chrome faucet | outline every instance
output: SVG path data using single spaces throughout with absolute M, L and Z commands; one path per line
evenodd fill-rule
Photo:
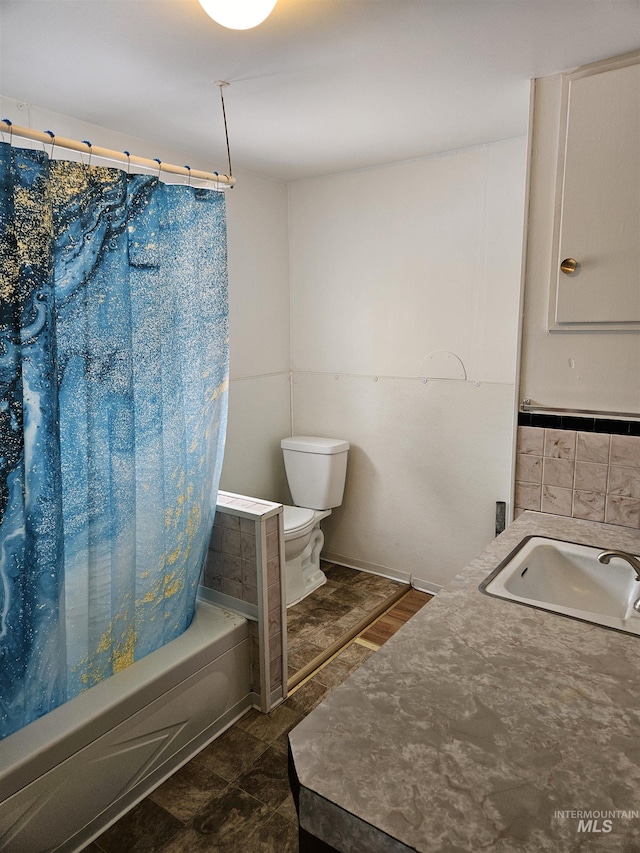
M 636 580 L 640 582 L 640 561 L 638 558 L 627 552 L 616 550 L 608 550 L 600 553 L 597 559 L 603 564 L 608 565 L 612 557 L 616 557 L 624 560 L 634 569 L 636 576 Z

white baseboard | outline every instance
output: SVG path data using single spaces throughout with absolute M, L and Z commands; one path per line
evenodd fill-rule
M 408 572 L 403 571 L 389 567 L 358 560 L 331 552 L 323 552 L 321 556 L 323 560 L 334 563 L 394 580 L 406 583 L 410 583 L 412 587 L 419 591 L 435 595 L 444 588 L 439 584 L 415 577 Z
M 358 560 L 330 552 L 323 552 L 320 557 L 327 562 L 332 562 L 346 567 L 363 571 L 390 579 L 406 583 L 411 583 L 411 575 L 407 572 L 380 565 Z
M 430 594 L 435 595 L 443 589 L 441 585 L 418 578 L 412 577 L 411 582 L 412 587 L 417 590 L 423 592 Z

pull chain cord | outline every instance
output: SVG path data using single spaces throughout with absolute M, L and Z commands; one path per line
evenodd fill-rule
M 233 177 L 231 161 L 229 139 L 226 115 L 223 93 L 223 87 L 230 85 L 227 81 L 218 81 L 217 85 L 219 86 L 221 99 L 223 117 L 226 143 L 228 160 L 229 176 L 231 178 Z

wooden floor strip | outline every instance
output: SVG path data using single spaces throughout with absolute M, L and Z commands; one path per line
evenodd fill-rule
M 354 641 L 355 644 L 360 645 L 373 651 L 377 651 L 380 647 L 379 645 L 370 641 L 365 640 L 361 637 L 357 637 Z

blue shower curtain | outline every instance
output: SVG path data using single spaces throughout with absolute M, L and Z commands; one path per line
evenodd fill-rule
M 0 152 L 0 727 L 2 738 L 179 635 L 190 623 L 214 514 L 226 429 L 228 370 L 225 196 L 220 192 L 163 184 L 152 176 L 129 175 L 121 170 L 50 160 L 44 152 L 1 145 Z

